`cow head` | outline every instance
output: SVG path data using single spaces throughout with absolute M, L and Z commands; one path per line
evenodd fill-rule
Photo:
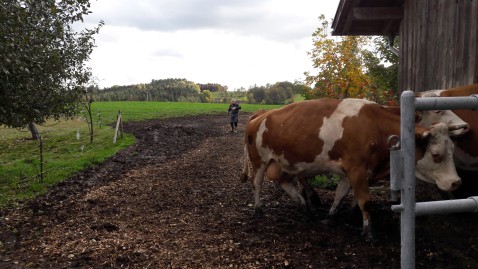
M 450 110 L 434 110 L 430 111 L 416 111 L 416 121 L 419 125 L 424 127 L 428 127 L 436 123 L 446 123 L 449 129 L 449 133 L 450 137 L 455 137 L 462 136 L 470 130 L 470 127 L 468 123 L 464 121 L 453 112 Z M 439 91 L 434 90 L 430 91 L 422 92 L 415 95 L 418 97 L 439 97 Z
M 445 123 L 448 127 L 450 137 L 456 137 L 461 136 L 468 132 L 470 128 L 469 124 L 463 120 L 450 110 L 435 110 L 431 111 L 417 111 L 416 116 L 417 114 L 417 122 L 420 126 L 427 127 L 431 126 L 432 124 L 439 123 Z
M 416 175 L 418 179 L 437 185 L 439 189 L 446 191 L 452 191 L 458 188 L 461 184 L 461 180 L 457 174 L 453 158 L 454 146 L 448 134 L 448 126 L 444 123 L 438 123 L 433 125 L 425 131 L 418 135 L 417 146 L 422 145 L 426 149 L 420 159 L 417 159 L 416 168 Z

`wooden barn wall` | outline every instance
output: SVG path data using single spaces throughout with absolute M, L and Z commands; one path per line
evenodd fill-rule
M 400 29 L 400 55 L 399 88 L 400 92 L 406 90 L 421 91 L 448 88 L 478 83 L 478 0 L 409 0 L 404 2 L 404 16 Z

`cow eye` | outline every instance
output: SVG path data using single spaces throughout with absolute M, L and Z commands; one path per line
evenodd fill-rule
M 435 153 L 433 154 L 432 155 L 433 161 L 436 163 L 440 163 L 444 160 L 443 159 L 442 155 Z
M 443 112 L 440 110 L 434 110 L 433 112 L 437 114 L 441 114 Z

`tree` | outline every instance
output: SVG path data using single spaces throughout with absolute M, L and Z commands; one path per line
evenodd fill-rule
M 211 92 L 223 92 L 224 90 L 224 86 L 221 85 L 216 83 L 209 83 L 205 84 L 198 84 L 198 87 L 199 85 L 201 91 L 208 90 Z
M 271 87 L 273 88 L 267 89 L 266 94 L 266 99 L 265 97 L 266 104 L 283 104 L 287 98 L 286 92 L 280 88 L 278 87 Z
M 207 90 L 203 90 L 202 92 L 203 98 L 204 96 L 205 101 L 210 103 L 214 101 L 214 97 L 212 93 L 210 92 L 212 91 Z
M 362 96 L 364 87 L 369 82 L 363 70 L 363 62 L 362 53 L 367 42 L 367 38 L 360 36 L 347 36 L 342 38 L 342 40 L 337 42 L 328 36 L 327 31 L 329 23 L 325 19 L 324 15 L 319 17 L 322 27 L 320 27 L 312 34 L 313 38 L 314 48 L 307 54 L 312 58 L 314 68 L 318 69 L 318 73 L 314 75 L 306 73 L 306 80 L 308 84 L 315 84 L 314 91 L 308 93 L 308 98 L 314 98 L 326 96 L 339 98 L 354 97 Z
M 256 85 L 256 87 L 249 89 L 249 92 L 248 97 L 250 94 L 255 103 L 261 103 L 265 98 L 266 97 L 265 88 L 264 86 L 258 87 Z M 250 102 L 252 101 L 251 99 Z
M 94 38 L 103 24 L 102 22 L 92 29 L 74 30 L 73 24 L 83 20 L 83 15 L 91 14 L 89 0 L 13 0 L 0 2 L 0 123 L 10 127 L 22 128 L 29 125 L 34 127 L 33 123 L 42 124 L 49 118 L 71 117 L 77 113 L 86 84 L 90 81 L 91 72 L 85 65 L 94 47 Z
M 306 99 L 311 99 L 323 97 L 345 98 L 349 97 L 364 98 L 389 105 L 393 103 L 396 98 L 396 84 L 394 85 L 394 76 L 398 77 L 398 64 L 387 67 L 383 65 L 383 61 L 398 61 L 390 51 L 382 39 L 374 39 L 375 51 L 371 52 L 367 48 L 371 47 L 371 39 L 363 36 L 346 36 L 339 39 L 332 39 L 327 33 L 329 24 L 323 15 L 319 17 L 321 25 L 313 34 L 313 41 L 314 47 L 308 54 L 311 58 L 313 62 L 313 66 L 317 69 L 317 74 L 305 73 L 306 79 L 306 83 L 314 86 L 313 89 L 305 89 L 305 94 Z
M 296 80 L 293 85 L 293 93 L 296 94 L 304 95 L 308 90 L 311 90 L 311 88 L 303 83 L 302 81 Z
M 367 74 L 370 79 L 370 85 L 372 89 L 382 89 L 380 90 L 376 90 L 374 94 L 376 94 L 375 98 L 380 102 L 390 102 L 390 95 L 393 95 L 397 101 L 399 96 L 398 89 L 398 73 L 399 67 L 398 56 L 392 53 L 388 46 L 388 38 L 384 37 L 376 37 L 372 40 L 375 48 L 373 52 L 366 52 L 364 55 L 365 66 L 367 70 Z M 396 44 L 393 46 L 398 46 L 398 42 L 395 40 Z

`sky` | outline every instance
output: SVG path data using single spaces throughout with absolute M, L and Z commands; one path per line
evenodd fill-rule
M 312 34 L 319 26 L 318 17 L 323 13 L 327 19 L 333 19 L 340 0 L 150 0 L 90 0 L 92 13 L 85 18 L 85 27 L 89 28 L 103 20 L 105 24 L 95 37 L 96 46 L 87 65 L 92 69 L 93 75 L 100 88 L 122 85 L 149 83 L 152 79 L 182 78 L 198 83 L 218 83 L 232 90 L 275 83 L 281 81 L 289 81 L 304 80 L 304 71 L 313 71 L 311 58 L 306 53 L 312 49 Z

